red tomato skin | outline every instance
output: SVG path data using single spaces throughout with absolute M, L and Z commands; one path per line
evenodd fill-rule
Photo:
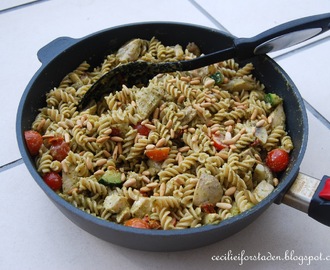
M 139 123 L 138 124 L 133 126 L 133 128 L 137 130 L 140 135 L 148 136 L 150 132 L 150 129 L 143 125 Z
M 69 144 L 63 141 L 57 141 L 57 142 L 51 145 L 50 149 L 50 153 L 53 157 L 56 160 L 61 161 L 66 158 L 70 150 L 70 148 Z
M 289 163 L 289 155 L 285 150 L 277 148 L 278 149 L 274 149 L 269 152 L 268 153 L 266 159 L 266 164 L 270 169 L 271 171 L 275 172 L 279 172 L 284 171 L 287 167 Z
M 203 212 L 208 213 L 216 213 L 215 208 L 214 210 L 214 205 L 210 203 L 204 203 L 200 205 L 201 208 Z
M 213 134 L 212 137 L 213 144 L 216 149 L 216 150 L 220 151 L 228 147 L 228 146 L 223 143 L 222 144 L 221 137 L 222 136 Z
M 145 229 L 149 229 L 151 228 L 147 221 L 144 220 L 139 218 L 133 218 L 131 219 L 130 219 L 126 221 L 125 221 L 124 225 L 127 226 L 136 228 Z
M 146 150 L 145 153 L 148 158 L 157 162 L 164 161 L 168 156 L 170 149 L 169 147 L 161 147 L 163 148 L 158 148 L 150 149 Z
M 61 189 L 62 185 L 62 178 L 58 173 L 54 172 L 49 172 L 44 175 L 43 178 L 45 182 L 49 187 L 55 191 Z
M 43 138 L 42 138 L 41 134 L 36 131 L 32 130 L 29 130 L 24 132 L 24 135 L 27 147 L 31 155 L 34 156 L 38 155 L 39 151 L 40 148 L 43 142 Z

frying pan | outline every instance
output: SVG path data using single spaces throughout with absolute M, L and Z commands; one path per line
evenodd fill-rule
M 330 218 L 328 209 L 326 215 L 326 206 L 329 210 L 327 197 L 321 198 L 316 195 L 329 183 L 326 176 L 321 184 L 317 181 L 313 190 L 317 189 L 310 206 L 298 204 L 297 198 L 303 199 L 301 195 L 295 196 L 297 192 L 301 192 L 301 184 L 292 184 L 299 175 L 297 180 L 308 185 L 308 180 L 299 174 L 299 167 L 306 149 L 308 130 L 307 116 L 302 98 L 297 88 L 289 77 L 276 62 L 266 55 L 255 56 L 243 61 L 237 61 L 242 65 L 250 61 L 255 67 L 254 76 L 266 86 L 267 91 L 275 93 L 284 98 L 284 108 L 287 112 L 287 130 L 293 141 L 295 147 L 290 155 L 291 160 L 288 169 L 279 176 L 280 183 L 270 195 L 248 211 L 223 221 L 217 225 L 210 225 L 194 228 L 179 230 L 148 230 L 138 229 L 117 224 L 97 218 L 75 207 L 61 198 L 46 185 L 37 171 L 34 159 L 30 156 L 24 141 L 24 131 L 30 129 L 39 109 L 45 106 L 46 94 L 49 90 L 58 85 L 64 76 L 73 70 L 82 62 L 86 60 L 94 67 L 101 63 L 105 55 L 115 52 L 121 45 L 134 38 L 150 39 L 154 36 L 167 45 L 180 44 L 184 46 L 192 41 L 196 43 L 204 54 L 229 47 L 235 37 L 227 33 L 213 29 L 190 24 L 166 22 L 152 22 L 125 25 L 111 28 L 77 39 L 66 37 L 58 38 L 39 50 L 38 57 L 42 64 L 27 86 L 22 96 L 18 109 L 16 126 L 18 145 L 24 161 L 33 178 L 50 199 L 59 209 L 66 216 L 77 225 L 88 232 L 106 241 L 122 246 L 134 249 L 150 251 L 174 251 L 191 249 L 208 245 L 226 238 L 243 229 L 255 220 L 273 203 L 281 203 L 284 197 L 292 204 L 296 204 L 301 210 L 310 211 L 310 215 L 323 222 L 329 224 Z M 310 201 L 312 196 L 304 195 Z

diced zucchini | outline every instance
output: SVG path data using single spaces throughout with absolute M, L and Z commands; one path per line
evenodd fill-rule
M 219 72 L 217 72 L 213 74 L 209 77 L 212 78 L 215 82 L 215 84 L 220 85 L 223 81 L 223 77 L 221 73 Z
M 121 178 L 121 174 L 119 171 L 113 170 L 107 170 L 103 175 L 99 181 L 99 183 L 100 183 L 104 185 L 112 187 L 117 186 L 121 186 L 122 184 Z
M 276 94 L 273 93 L 269 93 L 265 95 L 265 102 L 269 103 L 273 106 L 275 107 L 276 106 L 280 104 L 281 102 L 282 104 L 282 98 L 280 97 Z

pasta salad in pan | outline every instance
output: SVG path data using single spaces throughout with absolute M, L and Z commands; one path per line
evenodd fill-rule
M 78 103 L 91 86 L 103 75 L 117 66 L 132 61 L 172 61 L 187 60 L 200 56 L 200 49 L 192 42 L 184 48 L 180 45 L 166 46 L 154 36 L 151 40 L 135 39 L 125 44 L 115 53 L 106 56 L 103 62 L 94 69 L 85 61 L 64 77 L 60 84 L 47 93 L 45 107 L 41 108 L 30 130 L 25 132 L 27 147 L 35 157 L 37 169 L 47 184 L 65 200 L 84 211 L 99 218 L 129 226 L 148 229 L 183 229 L 215 224 L 248 210 L 269 195 L 279 183 L 276 174 L 286 169 L 293 143 L 285 128 L 285 117 L 282 98 L 272 93 L 265 93 L 265 87 L 252 75 L 253 67 L 251 63 L 241 66 L 232 59 L 214 64 L 197 70 L 156 75 L 147 86 L 129 88 L 123 84 L 122 90 L 108 94 L 101 102 L 81 112 L 77 109 Z

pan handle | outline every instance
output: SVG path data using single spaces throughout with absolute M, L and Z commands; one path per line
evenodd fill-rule
M 77 39 L 72 38 L 68 37 L 59 37 L 49 43 L 43 47 L 37 52 L 37 56 L 39 60 L 43 65 L 47 64 L 59 54 L 77 42 Z
M 324 176 L 321 181 L 305 174 L 299 173 L 295 181 L 291 187 L 288 191 L 284 196 L 282 202 L 290 206 L 308 214 L 309 216 L 323 224 L 330 226 L 330 176 Z

